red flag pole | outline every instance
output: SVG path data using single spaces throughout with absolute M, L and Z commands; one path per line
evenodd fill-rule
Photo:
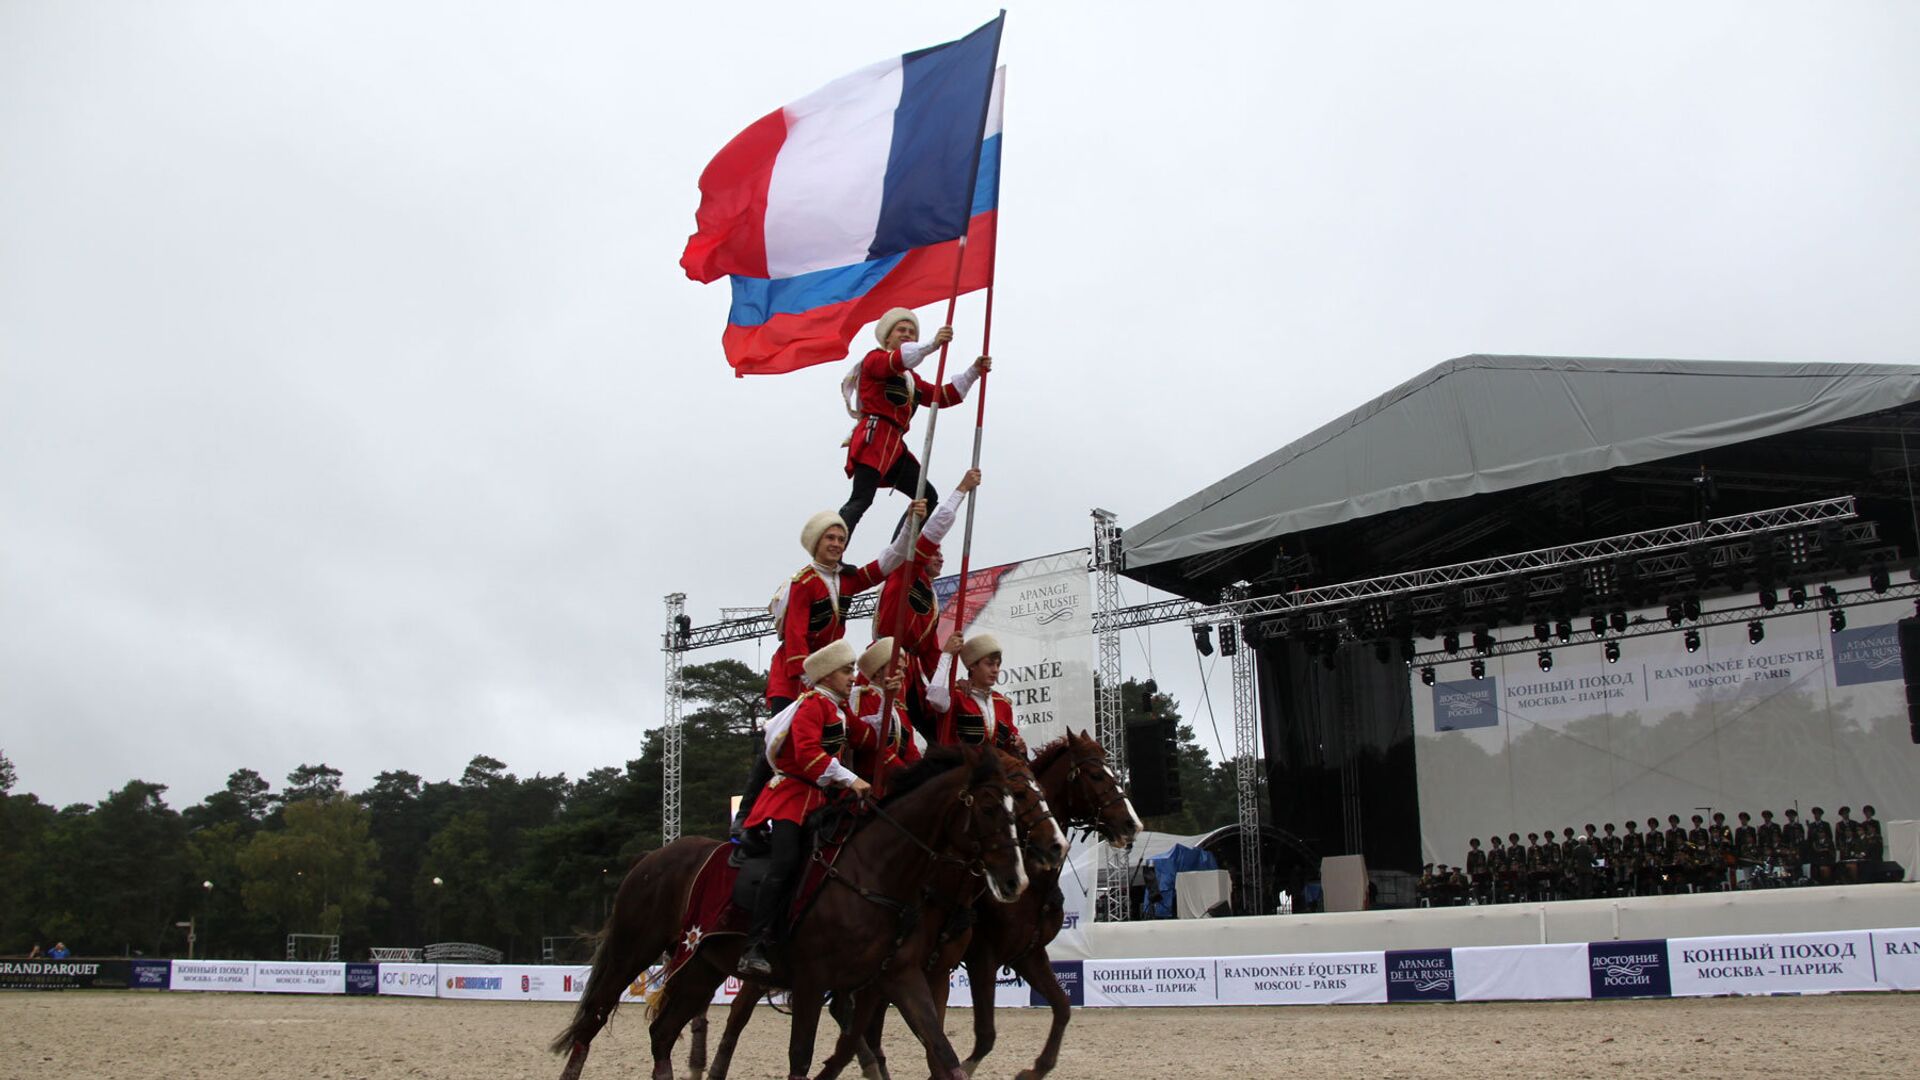
M 940 396 L 945 384 L 944 376 L 951 340 L 941 345 L 934 385 L 935 393 L 928 407 L 928 422 L 914 501 L 924 500 L 940 404 Z M 894 640 L 894 647 L 883 679 L 881 705 L 881 731 L 889 730 L 892 722 L 893 694 L 889 684 L 906 650 L 902 640 L 911 605 L 902 602 L 893 622 L 890 635 Z M 909 591 L 918 571 L 918 542 L 921 525 L 920 516 L 910 513 L 907 526 L 907 558 L 903 567 L 906 585 Z M 946 318 L 943 325 L 950 327 L 955 315 L 968 239 L 964 235 L 959 238 Z M 886 758 L 883 750 L 876 771 L 876 778 L 884 785 Z

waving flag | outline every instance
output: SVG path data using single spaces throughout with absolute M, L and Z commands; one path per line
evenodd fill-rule
M 957 238 L 902 252 L 782 278 L 733 275 L 733 302 L 723 340 L 725 354 L 736 375 L 781 373 L 844 358 L 854 334 L 894 306 L 917 307 L 946 299 L 954 284 L 955 261 L 961 258 Z M 966 252 L 958 292 L 965 293 L 989 286 L 996 235 L 1001 149 L 1001 113 L 1005 68 L 995 71 L 986 122 L 977 146 L 977 168 L 965 217 Z
M 964 235 L 1003 20 L 1003 15 L 960 40 L 883 61 L 842 78 L 754 123 L 725 146 L 702 173 L 697 232 L 689 239 L 681 263 L 690 278 L 707 283 L 729 274 L 774 280 L 856 264 Z

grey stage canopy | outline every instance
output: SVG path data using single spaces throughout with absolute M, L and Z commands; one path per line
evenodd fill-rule
M 1920 366 L 1797 364 L 1473 355 L 1445 362 L 1125 531 L 1128 573 L 1419 505 L 1514 489 L 1718 448 L 1872 414 L 1920 401 Z

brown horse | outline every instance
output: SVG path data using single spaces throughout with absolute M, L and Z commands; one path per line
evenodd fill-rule
M 933 982 L 932 972 L 946 973 L 961 961 L 972 932 L 972 920 L 965 915 L 977 902 L 990 907 L 996 903 L 982 898 L 976 870 L 963 877 L 947 869 L 930 881 L 920 926 L 894 954 L 892 965 L 917 966 L 929 972 L 928 990 L 938 1012 L 944 1012 L 946 984 Z M 1069 845 L 1027 761 L 1015 755 L 999 752 L 1001 764 L 1011 784 L 1018 835 L 1024 838 L 1026 864 L 1036 872 L 1059 872 Z M 886 1075 L 885 1060 L 878 1047 L 883 1010 L 872 1010 L 872 1018 L 863 1026 L 855 1025 L 850 998 L 837 994 L 831 1011 L 841 1027 L 841 1036 L 821 1075 L 832 1076 L 856 1053 L 867 1076 Z M 756 982 L 747 982 L 729 1006 L 726 1026 L 714 1055 L 709 1080 L 725 1080 L 739 1037 L 768 988 Z M 705 1068 L 707 1023 L 704 1015 L 693 1022 L 689 1066 L 697 1078 Z
M 1014 827 L 1012 790 L 996 755 L 941 750 L 895 776 L 892 795 L 854 828 L 807 913 L 792 930 L 775 960 L 774 981 L 792 987 L 793 1017 L 789 1048 L 790 1073 L 803 1078 L 811 1060 L 821 1001 L 829 991 L 847 991 L 877 981 L 899 1007 L 946 1077 L 965 1077 L 942 1032 L 921 971 L 888 963 L 896 947 L 918 926 L 921 891 L 937 870 L 978 865 L 990 893 L 1010 902 L 1028 883 Z M 611 1016 L 625 990 L 680 934 L 692 879 L 720 841 L 690 837 L 677 840 L 641 859 L 624 878 L 597 948 L 587 986 L 572 1022 L 552 1043 L 553 1052 L 569 1054 L 561 1080 L 577 1080 L 594 1037 Z M 715 990 L 734 969 L 746 943 L 740 935 L 710 935 L 660 992 L 650 1025 L 654 1080 L 672 1080 L 671 1050 L 682 1028 L 705 1010 Z
M 1039 1080 L 1055 1067 L 1065 1029 L 1071 1017 L 1069 997 L 1057 982 L 1046 947 L 1060 931 L 1065 916 L 1057 869 L 1035 874 L 1027 892 L 1010 905 L 977 905 L 975 930 L 965 959 L 973 997 L 974 1045 L 962 1067 L 970 1076 L 995 1044 L 994 1007 L 995 973 L 1002 967 L 1010 967 L 1049 1002 L 1052 1020 L 1044 1047 L 1032 1067 L 1017 1074 L 1018 1080 Z M 1031 764 L 1049 803 L 1062 815 L 1068 829 L 1090 829 L 1118 850 L 1130 847 L 1142 826 L 1098 742 L 1085 733 L 1071 733 L 1041 749 Z

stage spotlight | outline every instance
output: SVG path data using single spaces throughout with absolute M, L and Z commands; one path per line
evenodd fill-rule
M 1701 602 L 1698 596 L 1690 594 L 1683 599 L 1682 606 L 1682 611 L 1685 618 L 1691 621 L 1699 621 L 1702 611 Z
M 1870 586 L 1875 594 L 1885 594 L 1890 588 L 1890 575 L 1885 565 L 1877 562 L 1869 572 L 1869 578 Z
M 1617 663 L 1620 658 L 1621 652 L 1618 641 L 1608 641 L 1605 646 L 1604 651 L 1604 655 L 1607 663 L 1612 664 Z
M 1788 600 L 1796 608 L 1804 608 L 1807 602 L 1807 594 L 1804 585 L 1796 583 L 1790 586 L 1788 592 Z
M 1442 639 L 1443 649 L 1450 654 L 1457 653 L 1460 649 L 1460 638 L 1458 632 L 1453 630 L 1447 630 Z
M 1684 644 L 1687 652 L 1692 653 L 1697 652 L 1701 645 L 1701 637 L 1699 631 L 1691 629 L 1684 634 Z
M 1551 672 L 1553 665 L 1553 657 L 1551 651 L 1547 650 L 1540 650 L 1537 654 L 1537 662 L 1539 667 L 1542 672 Z
M 1623 607 L 1616 607 L 1608 614 L 1609 627 L 1615 633 L 1622 633 L 1627 629 L 1628 623 L 1627 613 Z
M 1560 643 L 1568 643 L 1573 635 L 1573 626 L 1569 620 L 1562 619 L 1557 622 L 1555 629 L 1555 636 Z
M 1666 616 L 1671 626 L 1677 626 L 1683 621 L 1684 615 L 1680 602 L 1676 601 L 1668 603 L 1666 607 Z
M 692 619 L 684 613 L 675 617 L 677 643 L 683 647 L 689 644 L 692 625 Z
M 1607 624 L 1604 616 L 1599 614 L 1595 614 L 1590 617 L 1589 624 L 1589 630 L 1591 634 L 1597 638 L 1603 635 L 1607 629 Z
M 1830 584 L 1822 584 L 1819 589 L 1819 595 L 1824 606 L 1831 608 L 1839 606 L 1839 595 L 1837 589 Z
M 1470 663 L 1470 673 L 1474 679 L 1479 680 L 1484 679 L 1486 670 L 1486 666 L 1484 661 L 1476 658 Z
M 1222 656 L 1231 657 L 1236 654 L 1238 646 L 1238 638 L 1234 630 L 1234 623 L 1221 623 L 1219 630 L 1219 649 Z
M 1533 629 L 1533 633 L 1536 640 L 1544 643 L 1549 639 L 1550 633 L 1550 629 L 1548 623 L 1544 621 L 1539 621 L 1534 624 Z
M 1201 656 L 1211 656 L 1214 652 L 1214 647 L 1212 639 L 1212 629 L 1210 625 L 1202 623 L 1197 623 L 1192 626 L 1194 642 L 1196 648 Z
M 1473 645 L 1475 650 L 1483 654 L 1489 653 L 1495 645 L 1494 637 L 1486 629 L 1480 629 L 1473 632 Z
M 1765 628 L 1761 621 L 1756 620 L 1748 623 L 1747 630 L 1749 643 L 1757 645 L 1764 640 Z
M 1423 666 L 1420 670 L 1420 677 L 1423 684 L 1427 686 L 1434 686 L 1436 679 L 1435 669 L 1430 666 Z
M 1830 612 L 1829 619 L 1830 632 L 1837 634 L 1846 628 L 1847 622 L 1844 609 L 1836 608 Z
M 1778 603 L 1778 593 L 1770 584 L 1760 589 L 1758 595 L 1759 604 L 1765 610 L 1770 611 L 1774 610 Z
M 1399 653 L 1405 666 L 1410 669 L 1414 666 L 1416 654 L 1415 642 L 1410 638 L 1402 638 L 1399 643 Z

